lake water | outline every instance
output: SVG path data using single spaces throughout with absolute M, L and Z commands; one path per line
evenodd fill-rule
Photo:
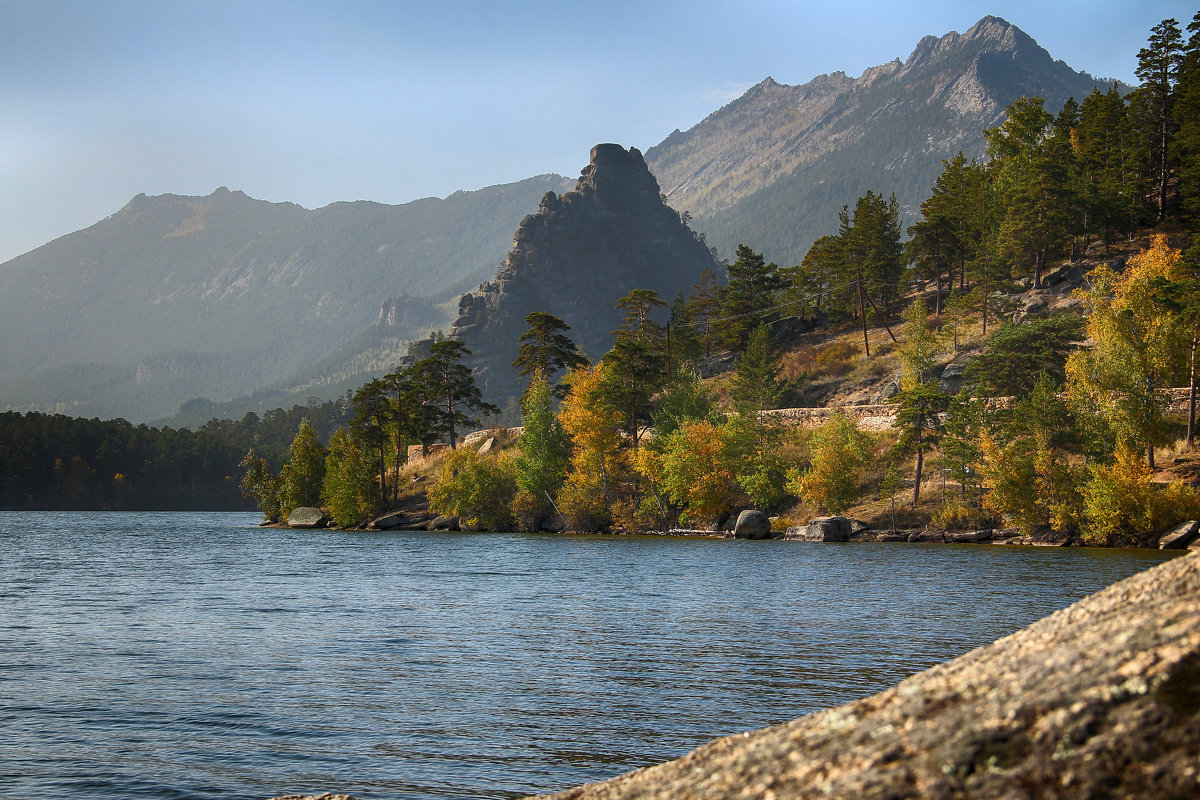
M 0 513 L 0 798 L 264 798 L 289 792 L 344 791 L 362 798 L 509 797 L 564 788 L 675 757 L 717 736 L 769 725 L 876 692 L 911 674 L 993 640 L 1166 557 L 1158 552 L 895 544 L 824 545 L 787 542 L 501 534 L 308 532 L 256 528 L 257 514 Z

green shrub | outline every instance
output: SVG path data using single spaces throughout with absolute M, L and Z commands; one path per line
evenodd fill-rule
M 429 492 L 430 506 L 437 513 L 458 516 L 463 528 L 499 531 L 513 528 L 512 504 L 517 491 L 511 459 L 481 456 L 473 449 L 466 447 L 448 453 L 442 463 L 437 480 Z
M 1083 489 L 1083 540 L 1090 544 L 1136 546 L 1149 544 L 1152 536 L 1179 522 L 1200 517 L 1200 493 L 1195 488 L 1178 482 L 1165 486 L 1152 482 L 1150 468 L 1140 455 L 1122 450 L 1113 466 L 1092 466 L 1090 479 Z
M 811 437 L 812 464 L 805 470 L 794 469 L 788 473 L 788 489 L 798 496 L 825 510 L 838 514 L 850 507 L 859 498 L 862 469 L 871 453 L 869 439 L 857 426 L 856 422 L 838 411 L 826 421 Z

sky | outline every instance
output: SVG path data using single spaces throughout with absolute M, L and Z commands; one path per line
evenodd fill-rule
M 295 202 L 310 209 L 352 199 L 399 203 L 551 173 L 576 177 L 596 142 L 614 142 L 647 150 L 676 129 L 686 130 L 767 76 L 792 85 L 838 70 L 855 77 L 868 67 L 908 56 L 922 36 L 962 32 L 988 13 L 1005 18 L 1075 69 L 1133 84 L 1137 53 L 1156 23 L 1171 16 L 1185 26 L 1200 7 L 1173 0 L 1014 1 L 936 0 L 914 2 L 773 0 L 505 1 L 308 0 L 0 0 L 0 263 L 113 214 L 138 193 L 206 195 L 222 185 L 264 200 Z

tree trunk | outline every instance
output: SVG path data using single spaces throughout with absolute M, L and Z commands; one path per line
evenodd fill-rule
M 380 456 L 380 474 L 381 490 L 382 496 L 386 498 L 388 486 L 386 479 L 386 459 L 384 443 L 381 439 L 379 452 Z
M 1169 117 L 1167 112 L 1166 97 L 1164 94 L 1161 132 L 1159 182 L 1157 204 L 1158 202 L 1157 221 L 1161 223 L 1165 218 L 1168 178 L 1169 174 L 1167 154 L 1169 143 Z
M 916 466 L 913 492 L 912 507 L 916 508 L 919 502 L 919 497 L 923 464 L 923 450 L 918 449 L 917 454 Z
M 1033 289 L 1041 289 L 1041 278 L 1045 263 L 1046 252 L 1045 249 L 1037 251 L 1034 263 Z
M 1187 430 L 1187 445 L 1189 449 L 1194 449 L 1194 438 L 1197 398 L 1197 350 L 1200 343 L 1200 336 L 1194 335 L 1191 342 L 1190 354 L 1189 407 Z
M 858 295 L 860 316 L 864 341 L 865 357 L 870 358 L 869 340 L 867 333 L 867 323 L 865 315 L 865 298 L 861 278 L 858 280 Z

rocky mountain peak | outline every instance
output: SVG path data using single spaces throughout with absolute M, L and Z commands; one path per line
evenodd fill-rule
M 536 213 L 525 216 L 513 237 L 513 248 L 493 280 L 460 298 L 458 316 L 450 332 L 474 353 L 470 363 L 486 398 L 498 404 L 521 394 L 524 388 L 511 365 L 517 354 L 517 340 L 526 329 L 525 316 L 536 311 L 547 311 L 563 318 L 571 327 L 570 336 L 592 359 L 602 356 L 611 346 L 611 332 L 621 324 L 614 302 L 634 288 L 652 289 L 669 303 L 680 290 L 691 288 L 703 268 L 718 266 L 707 247 L 661 199 L 658 183 L 639 150 L 608 143 L 594 147 L 573 191 L 558 195 L 546 192 Z
M 645 156 L 673 206 L 691 213 L 697 225 L 725 255 L 755 230 L 753 245 L 777 263 L 800 263 L 814 238 L 837 228 L 836 210 L 870 190 L 885 193 L 895 192 L 909 223 L 940 171 L 942 162 L 961 150 L 969 157 L 982 157 L 986 147 L 981 131 L 1000 123 L 1006 106 L 1022 96 L 1043 96 L 1047 109 L 1055 114 L 1069 95 L 1082 99 L 1095 86 L 1095 79 L 1055 60 L 1029 36 L 999 17 L 986 16 L 966 31 L 922 38 L 905 61 L 894 60 L 865 70 L 857 79 L 835 71 L 794 87 L 766 79 L 686 132 L 675 132 Z

